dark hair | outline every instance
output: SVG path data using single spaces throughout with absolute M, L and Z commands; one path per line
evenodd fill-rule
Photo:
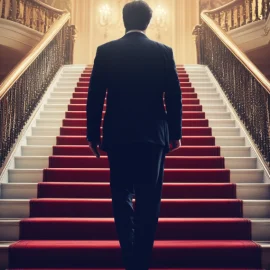
M 140 0 L 138 1 L 134 1 L 126 4 L 123 9 L 123 17 L 124 23 L 126 30 L 127 31 L 136 29 L 144 31 L 148 26 L 152 17 L 152 10 L 148 4 L 144 1 Z

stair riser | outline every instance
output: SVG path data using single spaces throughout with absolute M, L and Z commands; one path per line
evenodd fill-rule
M 43 181 L 43 171 L 42 169 L 32 170 L 18 170 L 10 169 L 9 172 L 9 182 L 12 183 L 38 183 Z M 232 183 L 262 183 L 263 179 L 263 171 L 261 170 L 231 170 L 230 173 L 230 178 Z M 166 169 L 165 172 L 166 174 Z
M 15 168 L 20 169 L 41 169 L 49 167 L 49 161 L 48 157 L 31 157 L 23 156 L 21 157 L 15 157 Z M 225 158 L 225 168 L 230 169 L 256 169 L 256 158 L 239 158 Z M 186 165 L 182 164 L 183 159 L 167 158 L 165 168 L 176 168 L 176 163 L 178 168 L 193 168 L 191 163 L 188 165 L 192 167 L 186 167 Z M 107 158 L 99 160 L 98 161 L 93 158 L 89 159 L 85 157 L 83 160 L 87 160 L 88 167 L 91 163 L 92 166 L 97 166 L 100 168 L 108 168 L 108 163 Z M 62 160 L 59 156 L 57 159 L 57 164 Z M 74 164 L 74 168 L 77 168 L 79 166 Z M 68 166 L 61 163 L 63 167 Z M 208 165 L 204 164 L 204 166 L 210 166 L 210 164 Z M 178 167 L 182 165 L 184 167 Z M 95 162 L 95 164 L 90 162 Z M 195 167 L 198 168 L 200 167 Z
M 34 184 L 27 184 L 23 183 L 15 186 L 11 184 L 2 184 L 1 189 L 1 199 L 28 199 L 37 198 L 37 184 L 33 183 Z M 263 184 L 258 186 L 254 186 L 252 184 L 243 186 L 237 184 L 236 191 L 236 198 L 244 200 L 267 200 L 270 196 L 270 189 L 269 185 Z M 90 196 L 89 194 L 89 198 L 110 198 L 110 196 Z M 219 198 L 217 193 L 213 193 L 212 198 Z M 177 196 L 176 195 L 172 198 L 182 198 L 181 194 Z M 170 198 L 164 195 L 163 198 Z M 199 198 L 198 196 L 194 196 L 194 198 Z M 109 187 L 105 189 L 109 191 Z M 199 197 L 203 199 L 203 196 Z
M 30 211 L 29 201 L 27 200 L 24 202 L 18 202 L 10 200 L 6 201 L 0 201 L 0 218 L 6 218 L 4 219 L 13 218 L 25 218 L 29 217 Z M 270 201 L 243 201 L 243 218 L 270 218 Z M 90 213 L 89 208 L 87 211 L 87 217 L 112 217 L 111 208 L 109 205 L 107 212 L 103 211 L 97 214 L 93 213 Z M 180 217 L 179 214 L 180 213 L 177 209 L 176 212 L 170 212 L 169 217 Z M 204 217 L 204 214 L 201 203 L 199 207 L 200 209 L 200 217 Z M 43 208 L 38 207 L 36 210 L 41 215 Z M 219 209 L 219 206 L 215 202 L 215 209 L 217 213 Z M 76 216 L 78 216 L 80 212 L 76 211 L 72 216 L 73 217 L 76 212 Z M 190 211 L 189 213 L 189 217 L 195 217 Z M 61 217 L 61 215 L 55 213 L 54 216 Z M 159 216 L 164 218 L 164 213 Z M 53 211 L 57 211 L 54 206 Z M 221 217 L 225 217 L 223 213 Z M 180 209 L 182 207 L 179 205 Z M 49 208 L 45 207 L 47 210 Z M 83 209 L 86 210 L 86 208 Z
M 73 82 L 57 82 L 56 85 L 56 87 L 76 87 L 77 85 L 77 83 Z M 192 83 L 192 86 L 195 87 L 212 87 L 214 86 L 213 83 L 201 82 L 196 82 Z M 89 83 L 87 82 L 83 83 L 85 84 L 80 84 L 78 85 L 83 85 L 84 87 L 88 87 Z M 186 85 L 185 83 L 184 86 Z
M 210 136 L 211 134 L 214 136 L 239 136 L 241 131 L 237 128 L 212 128 L 212 132 L 206 133 L 209 132 L 205 128 L 201 128 L 202 132 L 204 132 L 205 129 L 205 133 L 201 133 Z M 32 135 L 35 136 L 56 136 L 60 135 L 60 128 L 56 127 L 57 128 L 51 127 L 47 127 L 41 128 L 37 127 L 33 127 L 32 130 Z M 183 127 L 182 131 L 184 136 L 186 135 L 194 136 L 198 134 L 199 126 L 196 130 L 193 128 Z M 73 135 L 72 129 L 76 130 L 75 126 L 74 128 L 70 127 L 70 131 L 66 131 L 63 135 Z M 86 128 L 75 134 L 83 136 L 86 135 Z M 104 129 L 101 129 L 101 135 L 103 130 Z
M 257 221 L 253 220 L 255 221 L 251 221 L 251 225 L 252 239 L 254 241 L 270 241 L 270 223 L 268 222 L 261 221 Z M 0 241 L 18 241 L 19 239 L 19 221 L 9 222 L 11 223 L 5 223 L 0 221 Z M 100 239 L 104 239 L 104 236 L 100 235 Z M 67 240 L 70 237 L 66 237 Z M 89 227 L 87 227 L 88 229 L 89 231 Z M 74 230 L 73 228 L 73 232 L 74 234 Z M 113 230 L 109 230 L 107 231 L 111 231 Z M 95 237 L 95 235 L 92 236 Z M 199 227 L 198 230 L 199 232 Z M 83 230 L 86 231 L 88 230 Z M 226 238 L 229 239 L 231 238 Z
M 216 144 L 216 145 L 221 146 L 245 146 L 245 139 L 242 137 L 217 137 L 215 138 Z M 37 136 L 35 137 L 31 136 L 27 136 L 27 144 L 30 145 L 44 145 L 51 146 L 56 145 L 56 137 L 52 136 L 53 137 L 47 137 Z M 86 140 L 85 143 L 86 145 Z
M 37 127 L 58 127 L 62 126 L 63 122 L 62 119 L 46 119 L 42 118 L 44 119 L 37 119 L 36 124 Z M 235 120 L 228 120 L 224 119 L 226 120 L 209 120 L 209 127 L 235 127 Z
M 40 113 L 40 117 L 41 119 L 45 118 L 60 119 L 62 119 L 61 120 L 65 118 L 65 111 L 43 111 Z M 205 118 L 210 120 L 217 119 L 215 120 L 220 119 L 222 120 L 229 119 L 227 120 L 231 119 L 231 115 L 230 112 L 217 113 L 213 112 L 207 112 L 206 111 Z
M 197 104 L 200 104 L 204 106 L 222 106 L 224 105 L 222 100 L 221 99 L 218 99 L 214 100 L 197 100 L 200 102 Z M 52 104 L 66 105 L 70 104 L 70 98 L 49 98 L 47 104 L 54 105 Z M 83 100 L 85 101 L 80 101 L 80 103 L 78 102 L 73 104 L 85 104 L 87 103 L 87 99 Z M 185 102 L 183 99 L 183 104 L 185 104 Z
M 80 89 L 75 91 L 76 85 L 76 83 L 72 83 L 69 85 L 62 83 L 61 84 L 54 88 L 53 91 L 54 93 L 63 92 L 79 92 L 88 93 L 88 88 L 86 87 L 83 88 L 85 89 Z M 216 90 L 216 89 L 212 84 L 208 83 L 201 83 L 204 85 L 200 86 L 200 83 L 194 83 L 193 87 L 195 87 L 195 92 L 198 93 L 206 93 L 213 94 L 217 93 Z M 186 93 L 187 90 L 183 89 L 182 93 Z
M 48 156 L 53 155 L 53 150 L 51 146 L 42 146 L 44 147 L 36 146 L 23 146 L 22 149 L 22 156 Z M 250 157 L 250 148 L 248 147 L 244 147 L 237 149 L 232 148 L 228 147 L 221 147 L 221 156 L 228 157 Z

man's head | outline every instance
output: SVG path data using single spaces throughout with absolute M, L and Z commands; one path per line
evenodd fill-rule
M 123 18 L 126 31 L 134 30 L 138 30 L 145 31 L 148 26 L 150 21 L 152 17 L 152 10 L 148 4 L 144 1 L 140 0 L 138 1 L 134 1 L 126 4 L 123 9 Z

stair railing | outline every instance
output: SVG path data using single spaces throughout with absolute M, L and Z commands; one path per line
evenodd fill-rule
M 43 31 L 48 30 L 40 41 L 11 71 L 4 80 L 0 86 L 0 168 L 10 153 L 15 142 L 27 121 L 38 104 L 46 90 L 56 73 L 62 65 L 71 62 L 70 43 L 71 38 L 70 33 L 74 32 L 74 27 L 69 25 L 70 13 L 63 11 L 56 10 L 48 5 L 42 4 L 38 1 L 34 0 L 24 0 L 14 1 L 0 0 L 6 3 L 11 3 L 24 4 L 23 14 L 25 14 L 25 6 L 30 6 L 30 1 L 32 6 L 38 6 L 38 9 L 46 9 L 46 16 L 49 14 L 48 18 L 44 20 L 43 26 L 38 28 Z M 16 18 L 21 18 L 18 14 L 17 8 Z M 35 25 L 32 18 L 32 27 Z M 27 21 L 28 17 L 26 16 L 24 20 Z M 10 13 L 14 15 L 14 10 Z M 48 23 L 50 20 L 53 24 Z M 40 22 L 39 26 L 43 25 Z
M 270 0 L 235 0 L 227 4 L 220 7 L 207 12 L 208 16 L 212 19 L 225 31 L 229 31 L 254 22 L 267 19 L 269 15 L 270 9 Z
M 198 54 L 198 61 L 200 64 L 207 65 L 218 81 L 229 100 L 248 131 L 251 137 L 257 146 L 259 153 L 263 158 L 269 167 L 270 165 L 270 82 L 239 48 L 230 37 L 212 17 L 219 13 L 220 9 L 213 11 L 203 11 L 201 14 L 202 24 L 195 27 L 194 34 L 197 36 L 196 39 Z M 237 1 L 233 1 L 227 5 L 230 6 Z
M 50 27 L 63 13 L 63 11 L 47 5 L 40 1 L 36 0 L 0 0 L 0 18 L 7 19 L 23 25 L 40 32 L 46 33 Z

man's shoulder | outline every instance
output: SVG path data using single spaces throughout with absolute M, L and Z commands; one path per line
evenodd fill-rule
M 99 46 L 98 45 L 98 49 L 103 50 L 107 50 L 124 42 L 123 38 L 118 38 L 120 39 L 113 40 L 105 43 Z M 172 48 L 160 42 L 158 42 L 154 40 L 148 38 L 148 39 L 143 40 L 151 44 L 156 47 L 158 47 L 168 52 L 172 51 Z
M 104 50 L 108 49 L 112 46 L 118 43 L 118 41 L 119 43 L 121 39 L 115 39 L 117 40 L 113 40 L 100 45 L 98 47 L 99 50 Z

